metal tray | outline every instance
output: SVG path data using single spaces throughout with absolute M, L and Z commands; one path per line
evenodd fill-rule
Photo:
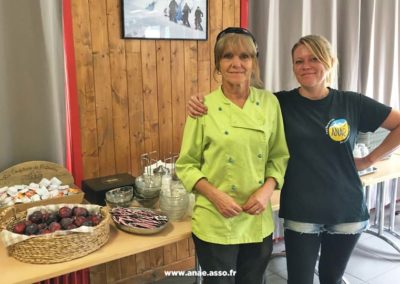
M 149 229 L 136 227 L 127 226 L 125 225 L 119 224 L 114 221 L 114 223 L 117 227 L 118 228 L 126 232 L 131 233 L 144 235 L 148 235 L 155 234 L 163 230 L 168 226 L 169 222 L 169 219 L 166 223 L 159 227 L 153 229 Z M 131 207 L 130 209 L 133 209 L 146 211 L 150 211 L 156 214 L 161 214 L 159 215 L 167 216 L 166 215 L 157 210 L 153 210 L 148 208 L 144 208 L 140 207 L 134 208 Z

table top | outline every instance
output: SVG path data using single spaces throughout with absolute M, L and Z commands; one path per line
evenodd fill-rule
M 184 220 L 179 222 L 172 222 L 162 231 L 153 235 L 139 235 L 127 233 L 116 228 L 113 223 L 110 229 L 110 237 L 107 243 L 102 247 L 96 251 L 84 257 L 58 264 L 31 264 L 21 262 L 7 255 L 6 249 L 0 241 L 0 267 L 1 283 L 16 283 L 20 284 L 37 282 L 75 271 L 94 266 L 139 253 L 170 244 L 187 238 L 191 236 L 191 222 L 189 217 Z M 279 210 L 279 203 L 280 191 L 274 191 L 271 201 L 273 210 Z
M 394 154 L 388 159 L 387 159 L 380 161 L 373 165 L 373 166 L 377 168 L 375 172 L 361 177 L 361 180 L 364 186 L 367 186 L 379 183 L 391 179 L 400 177 L 400 155 L 396 154 Z

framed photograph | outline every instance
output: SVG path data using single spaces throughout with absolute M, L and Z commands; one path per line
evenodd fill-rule
M 122 0 L 122 37 L 126 39 L 161 39 L 198 40 L 207 40 L 207 29 L 208 11 L 207 0 Z

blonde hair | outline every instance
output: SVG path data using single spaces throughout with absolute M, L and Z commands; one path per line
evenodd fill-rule
M 328 85 L 332 84 L 337 75 L 337 69 L 338 61 L 335 55 L 333 54 L 330 42 L 324 37 L 319 35 L 308 35 L 300 38 L 294 45 L 291 52 L 292 56 L 292 62 L 294 62 L 294 52 L 299 45 L 304 45 L 323 65 L 327 71 L 327 74 L 325 80 L 325 84 Z
M 214 74 L 214 80 L 220 69 L 220 61 L 223 55 L 227 50 L 231 50 L 232 52 L 243 51 L 247 53 L 251 56 L 253 62 L 252 75 L 251 73 L 250 85 L 259 88 L 263 88 L 263 83 L 260 77 L 260 70 L 257 58 L 257 50 L 252 38 L 248 35 L 235 33 L 228 33 L 222 37 L 215 43 L 214 52 L 215 65 Z

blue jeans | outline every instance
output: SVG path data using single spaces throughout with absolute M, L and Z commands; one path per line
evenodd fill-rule
M 300 233 L 317 234 L 324 232 L 331 234 L 357 234 L 361 233 L 367 229 L 369 225 L 369 220 L 359 222 L 347 223 L 342 223 L 333 225 L 329 225 L 308 223 L 299 222 L 285 219 L 284 222 L 284 228 Z

